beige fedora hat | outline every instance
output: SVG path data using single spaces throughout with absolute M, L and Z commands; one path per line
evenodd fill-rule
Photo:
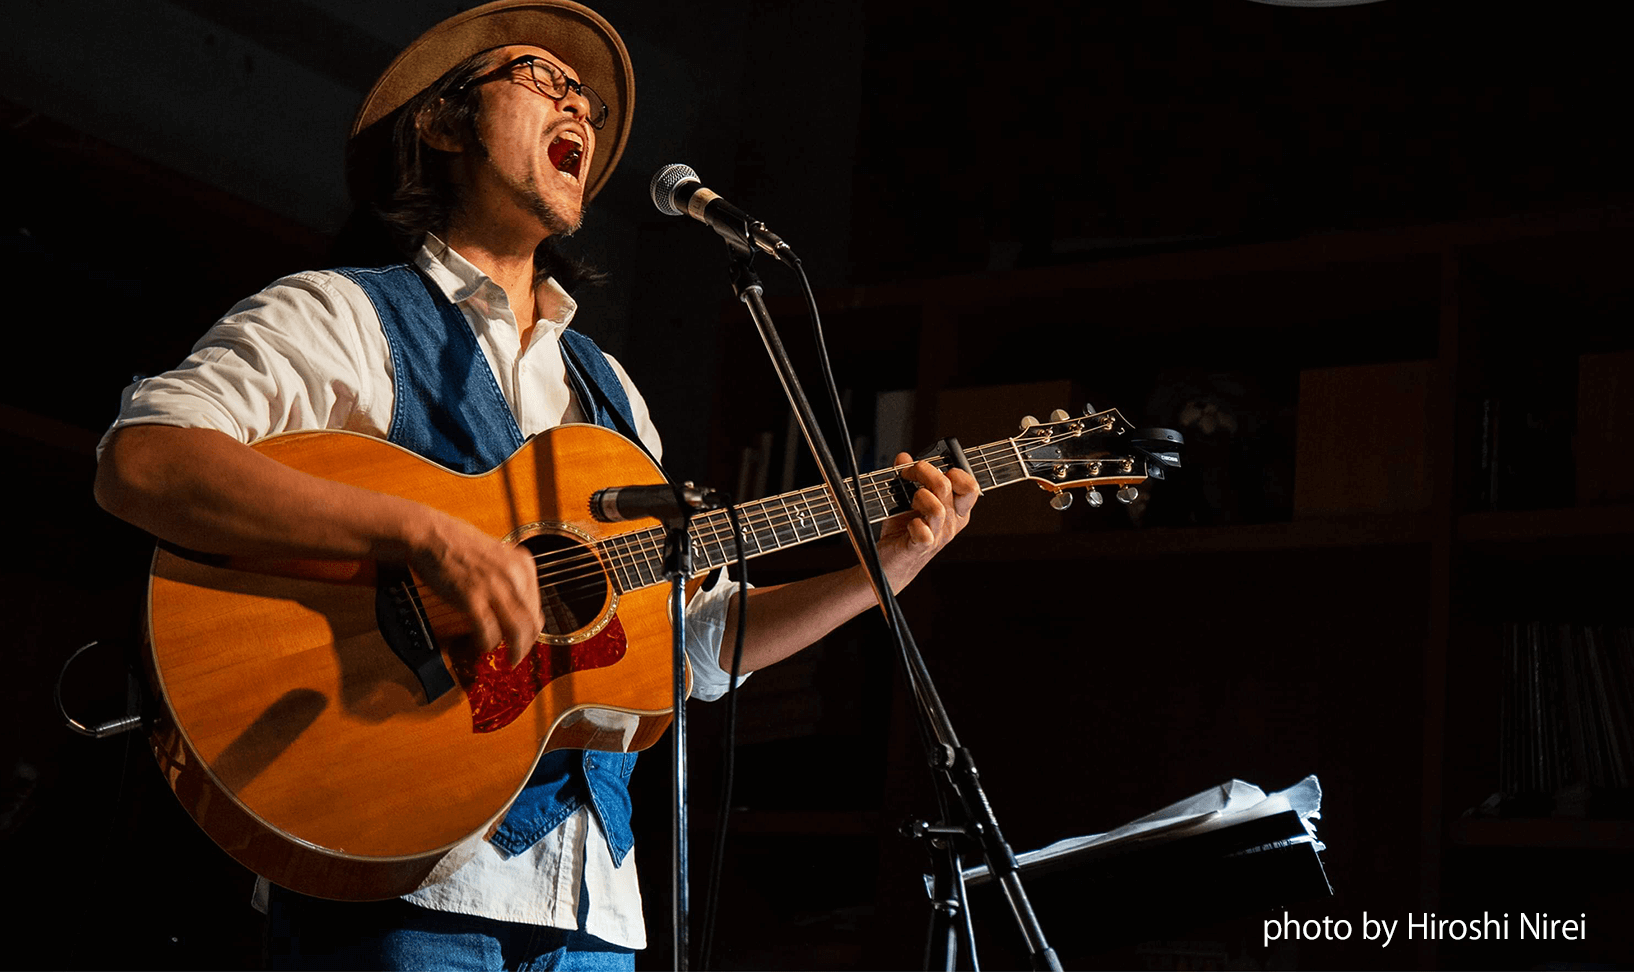
M 468 56 L 498 47 L 521 44 L 544 47 L 576 71 L 582 82 L 595 90 L 608 105 L 608 121 L 597 134 L 596 150 L 585 185 L 584 199 L 588 202 L 606 182 L 624 150 L 630 129 L 634 94 L 633 65 L 624 44 L 612 26 L 601 15 L 571 0 L 497 0 L 458 14 L 434 26 L 403 50 L 378 78 L 359 108 L 350 132 L 351 150 L 371 154 L 390 141 L 384 130 L 394 112 Z

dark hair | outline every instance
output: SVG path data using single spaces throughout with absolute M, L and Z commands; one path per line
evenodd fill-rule
M 438 150 L 421 139 L 421 128 L 439 131 L 464 145 L 477 145 L 476 121 L 481 101 L 469 83 L 497 66 L 496 48 L 467 57 L 377 125 L 355 138 L 349 147 L 348 174 L 355 201 L 354 210 L 335 240 L 334 257 L 338 265 L 377 265 L 398 262 L 421 246 L 428 233 L 443 234 L 459 204 L 459 188 L 449 173 L 454 154 Z M 535 283 L 552 276 L 569 293 L 583 283 L 601 284 L 608 275 L 559 251 L 554 237 L 546 237 L 535 250 Z

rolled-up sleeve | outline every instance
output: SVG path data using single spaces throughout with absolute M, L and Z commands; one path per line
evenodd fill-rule
M 693 679 L 691 697 L 705 701 L 714 701 L 726 693 L 731 676 L 720 664 L 720 651 L 732 595 L 740 589 L 724 570 L 714 579 L 714 583 L 697 591 L 687 606 L 686 647 L 692 667 Z M 736 681 L 740 686 L 749 676 L 744 673 Z
M 328 273 L 303 273 L 282 279 L 238 305 L 209 330 L 180 365 L 164 374 L 139 380 L 124 390 L 119 417 L 107 433 L 134 424 L 162 424 L 214 429 L 246 443 L 288 430 L 342 428 L 380 436 L 384 419 L 389 422 L 389 400 L 382 409 L 377 391 L 391 381 L 385 355 L 369 343 L 384 343 L 373 320 L 360 320 L 361 292 L 348 281 Z

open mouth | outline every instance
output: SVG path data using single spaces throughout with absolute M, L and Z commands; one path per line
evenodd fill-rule
M 548 147 L 548 154 L 551 164 L 561 173 L 576 180 L 578 179 L 583 158 L 583 140 L 576 132 L 568 131 L 557 136 Z

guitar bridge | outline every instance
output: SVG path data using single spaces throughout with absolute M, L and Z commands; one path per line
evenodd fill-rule
M 406 567 L 380 564 L 375 602 L 377 626 L 391 650 L 413 673 L 421 685 L 428 705 L 454 688 L 455 683 L 445 664 L 425 619 L 425 611 L 410 573 Z

